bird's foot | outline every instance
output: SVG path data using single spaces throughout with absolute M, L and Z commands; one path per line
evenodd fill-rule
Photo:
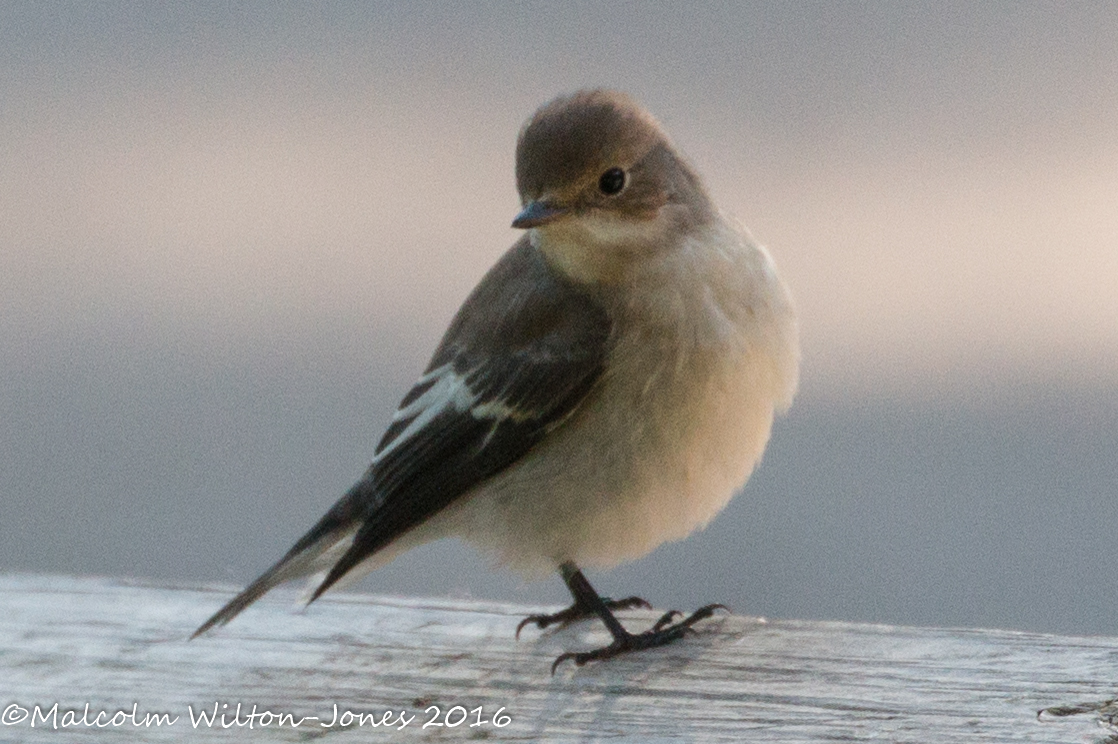
M 552 666 L 553 675 L 560 664 L 568 659 L 573 660 L 577 667 L 592 661 L 604 660 L 626 653 L 666 645 L 679 639 L 693 630 L 692 626 L 696 623 L 712 616 L 717 609 L 730 610 L 723 604 L 711 604 L 698 609 L 686 618 L 673 623 L 676 617 L 683 614 L 675 610 L 665 613 L 650 630 L 639 634 L 632 634 L 623 631 L 623 635 L 615 635 L 613 642 L 607 646 L 601 648 L 583 652 L 568 652 L 557 657 Z
M 516 630 L 517 640 L 524 627 L 530 624 L 535 624 L 541 630 L 556 624 L 565 626 L 575 621 L 587 618 L 598 617 L 596 609 L 576 602 L 564 610 L 553 614 L 541 614 L 528 616 L 519 623 Z M 618 600 L 603 598 L 604 605 L 610 610 L 622 610 L 636 608 L 652 609 L 650 603 L 639 597 L 634 596 Z

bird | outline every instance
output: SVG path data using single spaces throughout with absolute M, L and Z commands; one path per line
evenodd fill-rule
M 282 558 L 199 627 L 192 638 L 228 622 L 277 584 L 309 576 L 308 604 L 339 583 L 349 583 L 417 545 L 456 536 L 528 580 L 559 573 L 574 601 L 565 611 L 528 616 L 516 629 L 599 618 L 613 638 L 607 646 L 559 655 L 551 669 L 569 659 L 577 666 L 675 642 L 724 605 L 710 604 L 685 617 L 674 609 L 644 632 L 630 632 L 613 612 L 649 604 L 639 597 L 614 600 L 600 596 L 582 573 L 637 559 L 706 525 L 744 484 L 764 454 L 775 416 L 790 407 L 799 380 L 799 329 L 792 299 L 767 250 L 714 205 L 697 171 L 678 151 L 657 119 L 625 92 L 586 88 L 545 102 L 523 125 L 517 138 L 515 177 L 521 207 L 511 226 L 524 231 L 467 296 L 423 371 L 396 409 L 363 475 Z

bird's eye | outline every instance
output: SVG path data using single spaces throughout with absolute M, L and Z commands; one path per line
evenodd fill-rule
M 615 195 L 621 192 L 625 187 L 627 180 L 627 176 L 624 170 L 618 167 L 614 167 L 605 171 L 601 176 L 599 180 L 599 188 L 601 192 L 607 195 Z

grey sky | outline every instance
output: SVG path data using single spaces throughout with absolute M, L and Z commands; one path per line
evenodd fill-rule
M 1114 556 L 1097 525 L 1113 524 L 1118 492 L 1118 291 L 1118 10 L 1114 4 L 982 3 L 469 4 L 4 4 L 0 9 L 0 373 L 0 496 L 10 509 L 0 542 L 0 567 L 245 581 L 277 556 L 362 470 L 386 419 L 467 290 L 514 238 L 513 143 L 522 119 L 555 93 L 594 84 L 624 88 L 648 104 L 698 166 L 721 204 L 772 249 L 800 304 L 806 346 L 803 391 L 754 481 L 709 531 L 607 577 L 664 605 L 726 600 L 743 612 L 1108 632 L 1118 599 L 1098 598 L 1094 580 Z M 370 579 L 371 590 L 562 598 L 561 586 L 520 587 L 454 546 L 436 546 Z M 447 555 L 461 571 L 438 567 Z

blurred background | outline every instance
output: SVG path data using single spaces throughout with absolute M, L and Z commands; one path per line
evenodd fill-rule
M 991 626 L 1077 634 L 1118 634 L 1114 528 L 1118 511 L 1118 4 L 995 2 L 586 3 L 2 3 L 0 15 L 0 570 L 96 574 L 244 584 L 273 562 L 362 472 L 387 421 L 467 291 L 516 237 L 512 147 L 523 119 L 555 94 L 595 85 L 624 89 L 646 103 L 705 177 L 717 202 L 771 249 L 800 306 L 804 351 L 802 391 L 749 485 L 708 529 L 625 567 L 591 577 L 601 591 L 683 609 L 718 600 L 745 614 L 927 625 Z M 453 541 L 411 552 L 364 582 L 366 591 L 567 603 L 560 580 L 525 585 Z

